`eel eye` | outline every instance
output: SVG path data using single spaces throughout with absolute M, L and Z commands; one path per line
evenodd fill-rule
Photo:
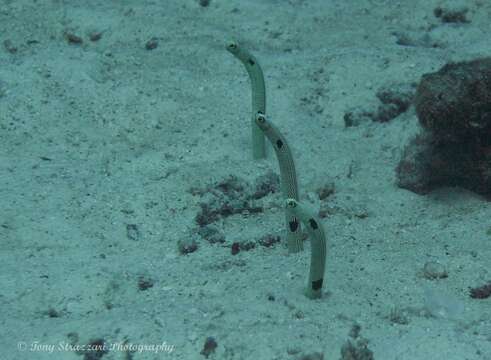
M 289 199 L 286 201 L 286 205 L 291 208 L 297 207 L 296 206 L 296 204 L 294 200 L 293 199 Z
M 256 118 L 258 122 L 262 124 L 266 123 L 266 119 L 264 115 L 260 112 L 259 111 L 256 115 Z

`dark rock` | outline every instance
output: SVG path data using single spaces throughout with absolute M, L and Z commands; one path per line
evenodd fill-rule
M 464 62 L 447 64 L 438 72 L 424 75 L 418 87 L 415 99 L 416 112 L 421 124 L 426 131 L 420 134 L 409 143 L 396 170 L 398 186 L 422 194 L 442 186 L 458 186 L 491 198 L 491 57 Z
M 423 75 L 422 79 L 418 87 L 415 99 L 416 112 L 422 126 L 434 132 L 436 136 L 451 136 L 455 137 L 470 136 L 478 136 L 485 133 L 489 136 L 491 131 L 491 58 L 483 58 L 471 61 L 447 64 L 437 72 Z

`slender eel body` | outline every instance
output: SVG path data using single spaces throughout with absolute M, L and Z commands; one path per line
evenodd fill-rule
M 255 121 L 258 126 L 271 143 L 276 154 L 278 161 L 280 170 L 281 186 L 282 192 L 285 199 L 292 198 L 298 201 L 298 189 L 296 173 L 292 154 L 286 140 L 276 127 L 261 113 L 257 113 L 255 117 Z M 291 210 L 287 207 L 285 211 L 287 227 L 287 241 L 289 253 L 296 253 L 303 250 L 303 241 L 300 223 Z
M 297 216 L 306 228 L 311 240 L 311 263 L 308 284 L 304 294 L 311 299 L 320 298 L 322 295 L 322 289 L 324 277 L 326 256 L 326 236 L 322 224 L 316 216 L 307 208 L 295 199 L 286 199 L 286 208 L 291 209 L 295 216 Z
M 255 57 L 245 49 L 239 46 L 237 42 L 232 42 L 227 45 L 226 49 L 242 62 L 248 73 L 251 82 L 252 92 L 252 119 L 251 123 L 252 127 L 252 143 L 253 159 L 259 159 L 266 158 L 265 141 L 264 135 L 255 123 L 255 114 L 259 112 L 266 114 L 266 98 L 264 78 L 262 70 Z

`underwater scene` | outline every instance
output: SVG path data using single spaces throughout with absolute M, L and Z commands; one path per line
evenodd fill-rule
M 475 0 L 0 0 L 0 360 L 491 360 L 491 41 L 491 1 Z

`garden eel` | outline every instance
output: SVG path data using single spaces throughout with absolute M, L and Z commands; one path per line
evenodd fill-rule
M 265 142 L 265 138 L 261 131 L 255 123 L 255 114 L 259 112 L 266 114 L 266 96 L 264 79 L 262 69 L 254 56 L 245 49 L 239 46 L 237 42 L 232 42 L 227 45 L 226 49 L 242 62 L 246 69 L 250 78 L 252 90 L 252 143 L 253 159 L 261 159 L 266 158 Z
M 307 229 L 311 240 L 311 263 L 308 284 L 304 294 L 311 299 L 321 298 L 325 267 L 326 253 L 326 239 L 324 230 L 322 224 L 312 212 L 295 199 L 290 198 L 286 200 L 286 208 L 291 210 L 295 216 L 297 216 Z
M 286 140 L 275 126 L 267 119 L 263 113 L 257 113 L 255 117 L 255 122 L 260 129 L 271 143 L 275 152 L 279 163 L 281 182 L 281 189 L 285 199 L 292 198 L 298 201 L 298 190 L 296 172 L 291 151 Z M 287 228 L 287 241 L 289 253 L 296 253 L 303 250 L 303 243 L 301 227 L 297 217 L 286 207 L 285 212 Z

